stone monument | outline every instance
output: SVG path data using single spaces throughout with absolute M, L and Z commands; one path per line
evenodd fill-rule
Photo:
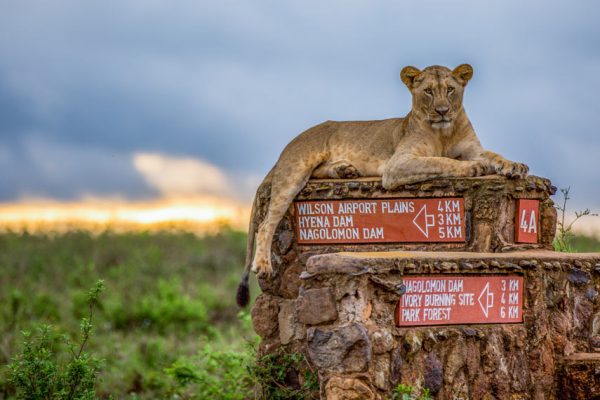
M 556 211 L 550 196 L 556 191 L 549 181 L 532 175 L 520 180 L 488 175 L 480 178 L 439 179 L 400 187 L 392 192 L 384 189 L 379 179 L 331 180 L 311 180 L 299 194 L 278 227 L 272 245 L 273 276 L 258 279 L 263 293 L 258 296 L 251 313 L 255 330 L 261 337 L 260 356 L 279 351 L 302 352 L 320 380 L 318 397 L 330 399 L 387 399 L 399 383 L 427 389 L 435 399 L 515 399 L 600 398 L 600 307 L 598 296 L 600 285 L 600 254 L 570 254 L 551 251 L 556 228 Z M 259 192 L 260 204 L 268 204 L 269 191 Z M 256 217 L 261 220 L 267 210 L 259 207 Z

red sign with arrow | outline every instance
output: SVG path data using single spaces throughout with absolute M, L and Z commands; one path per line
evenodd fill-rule
M 400 199 L 339 200 L 321 201 L 303 201 L 294 203 L 297 239 L 299 244 L 348 243 L 383 243 L 406 242 L 466 242 L 464 202 L 463 198 L 440 198 L 430 199 L 404 198 Z
M 407 277 L 403 278 L 405 292 L 399 301 L 396 311 L 395 319 L 398 326 L 416 326 L 487 323 L 515 323 L 522 322 L 523 297 L 523 277 L 516 275 L 505 275 L 501 276 L 435 276 Z

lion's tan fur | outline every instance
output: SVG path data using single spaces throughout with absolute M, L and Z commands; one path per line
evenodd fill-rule
M 311 177 L 322 178 L 382 177 L 385 189 L 394 189 L 402 185 L 440 177 L 469 177 L 495 173 L 511 176 L 523 176 L 527 174 L 527 166 L 507 160 L 498 154 L 485 150 L 480 143 L 462 106 L 463 90 L 472 75 L 472 67 L 464 64 L 453 70 L 439 66 L 431 66 L 421 71 L 413 67 L 407 67 L 402 70 L 401 78 L 413 95 L 412 108 L 405 118 L 370 121 L 338 122 L 328 121 L 307 130 L 291 141 L 283 151 L 273 169 L 263 183 L 271 185 L 271 197 L 266 217 L 258 227 L 256 234 L 256 248 L 252 268 L 257 273 L 271 273 L 271 243 L 275 229 L 295 197 Z M 248 262 L 252 259 L 255 226 L 251 220 Z

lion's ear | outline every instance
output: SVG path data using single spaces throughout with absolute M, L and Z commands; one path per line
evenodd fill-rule
M 452 71 L 452 75 L 464 86 L 466 85 L 468 81 L 472 78 L 473 74 L 473 69 L 471 65 L 467 64 L 462 64 L 458 66 Z
M 400 75 L 401 79 L 409 89 L 412 89 L 415 77 L 419 75 L 421 71 L 415 67 L 411 66 L 406 66 L 401 70 Z

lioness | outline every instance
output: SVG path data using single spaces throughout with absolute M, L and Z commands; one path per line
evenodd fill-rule
M 448 177 L 472 177 L 496 173 L 510 177 L 524 177 L 528 171 L 527 165 L 510 161 L 482 147 L 462 106 L 464 88 L 473 75 L 473 67 L 464 63 L 453 70 L 440 66 L 429 66 L 422 71 L 409 65 L 401 70 L 400 77 L 412 94 L 412 108 L 405 118 L 396 118 L 384 120 L 343 122 L 327 121 L 300 134 L 287 145 L 276 164 L 260 185 L 271 185 L 271 196 L 266 217 L 258 228 L 255 221 L 256 197 L 250 222 L 245 271 L 238 290 L 238 304 L 244 306 L 249 300 L 248 283 L 249 267 L 258 274 L 271 274 L 271 243 L 275 229 L 292 201 L 310 178 L 336 178 L 381 177 L 384 188 L 391 190 L 403 185 L 435 178 Z M 256 234 L 256 247 L 254 261 L 251 255 Z

